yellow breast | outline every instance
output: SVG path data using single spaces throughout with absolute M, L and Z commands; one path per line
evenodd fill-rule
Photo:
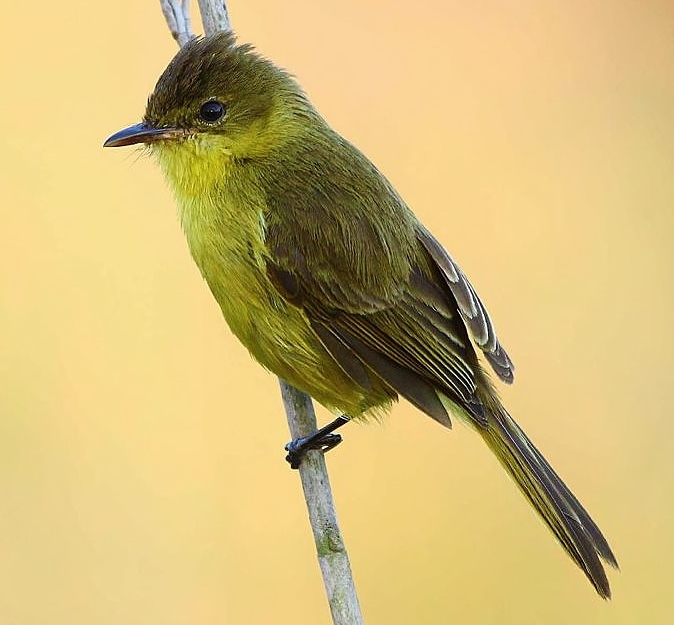
M 370 401 L 345 373 L 325 349 L 312 328 L 303 310 L 287 303 L 276 290 L 268 277 L 266 267 L 268 252 L 265 245 L 264 194 L 253 184 L 242 184 L 245 178 L 232 175 L 233 164 L 221 154 L 217 159 L 206 158 L 201 153 L 197 175 L 188 175 L 195 163 L 194 145 L 186 149 L 169 148 L 157 150 L 158 159 L 177 198 L 181 223 L 193 258 L 216 299 L 230 328 L 257 361 L 269 370 L 311 395 L 326 406 L 356 416 L 380 400 Z

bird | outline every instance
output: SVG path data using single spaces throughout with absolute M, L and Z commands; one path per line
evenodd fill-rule
M 155 157 L 176 199 L 180 220 L 193 258 L 232 331 L 258 363 L 339 415 L 333 424 L 289 448 L 296 468 L 307 446 L 327 450 L 341 440 L 332 431 L 347 421 L 384 416 L 400 397 L 448 429 L 455 417 L 479 434 L 569 556 L 577 564 L 603 599 L 612 595 L 603 562 L 618 569 L 616 558 L 598 525 L 503 406 L 486 366 L 505 384 L 514 381 L 514 365 L 499 340 L 487 310 L 461 268 L 423 224 L 377 167 L 357 148 L 328 125 L 292 75 L 258 53 L 251 44 L 239 44 L 231 31 L 193 39 L 181 48 L 160 77 L 147 103 L 143 121 L 111 135 L 103 146 L 142 145 Z

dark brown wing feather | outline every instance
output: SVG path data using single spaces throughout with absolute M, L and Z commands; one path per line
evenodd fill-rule
M 357 377 L 352 374 L 355 359 L 360 367 L 366 365 L 395 390 L 418 408 L 446 427 L 451 428 L 451 421 L 433 385 L 405 366 L 371 348 L 365 343 L 347 332 L 312 321 L 312 326 L 328 350 L 346 372 L 356 381 Z M 360 384 L 366 388 L 365 384 Z M 357 374 L 361 372 L 356 370 Z

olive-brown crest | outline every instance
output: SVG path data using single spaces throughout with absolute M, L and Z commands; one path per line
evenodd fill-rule
M 268 115 L 273 104 L 273 97 L 280 87 L 294 82 L 288 74 L 254 52 L 251 45 L 236 45 L 233 33 L 219 33 L 211 36 L 195 38 L 182 47 L 160 77 L 152 94 L 148 100 L 144 121 L 155 127 L 170 126 L 196 130 L 203 129 L 218 132 L 218 126 L 205 123 L 198 115 L 200 107 L 209 100 L 216 100 L 222 103 L 227 111 L 226 118 L 230 125 L 244 126 L 252 120 Z

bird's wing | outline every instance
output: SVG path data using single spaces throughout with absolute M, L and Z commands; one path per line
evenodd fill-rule
M 466 329 L 466 321 L 489 354 L 508 359 L 496 340 L 486 312 L 470 285 L 439 245 L 409 214 L 401 215 L 385 232 L 364 213 L 353 215 L 348 223 L 335 219 L 325 210 L 316 208 L 298 218 L 292 210 L 283 211 L 284 220 L 271 220 L 266 230 L 268 252 L 267 271 L 272 283 L 287 301 L 303 309 L 316 333 L 328 351 L 355 382 L 367 389 L 369 377 L 368 370 L 372 370 L 398 393 L 444 425 L 451 424 L 438 392 L 462 408 L 478 423 L 486 424 L 484 409 L 476 394 L 479 363 Z M 505 360 L 502 371 L 510 364 Z
M 327 137 L 320 133 L 292 147 L 293 175 L 284 167 L 266 170 L 259 182 L 268 189 L 264 219 L 269 278 L 284 298 L 303 309 L 316 333 L 337 362 L 358 383 L 367 387 L 367 369 L 372 370 L 398 393 L 447 426 L 450 420 L 437 392 L 464 408 L 478 423 L 485 420 L 483 407 L 476 395 L 480 367 L 467 328 L 499 376 L 509 382 L 512 378 L 512 364 L 496 339 L 491 321 L 470 283 L 426 229 L 422 227 L 393 188 L 364 155 L 335 133 L 327 138 L 340 144 L 340 149 L 319 149 Z

